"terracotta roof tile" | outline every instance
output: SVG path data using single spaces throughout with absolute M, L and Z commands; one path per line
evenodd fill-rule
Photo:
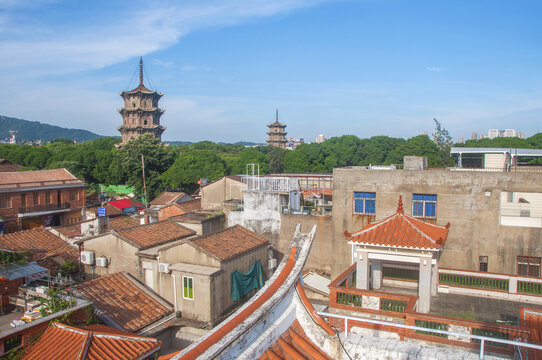
M 36 183 L 46 181 L 54 181 L 75 180 L 79 180 L 66 170 L 63 168 L 61 169 L 42 170 L 34 171 L 8 172 L 0 172 L 0 185 L 18 183 L 16 184 L 32 183 Z M 79 181 L 82 185 L 85 182 Z
M 139 219 L 135 219 L 129 216 L 117 216 L 115 217 L 110 217 L 109 222 L 109 229 L 112 230 L 120 230 L 133 227 L 140 225 Z
M 119 230 L 115 232 L 122 237 L 136 244 L 141 249 L 147 248 L 170 242 L 194 235 L 195 235 L 195 231 L 194 231 L 174 222 L 166 221 L 160 221 L 160 222 L 133 227 Z
M 94 329 L 74 327 L 58 323 L 53 323 L 38 340 L 29 347 L 23 354 L 22 359 L 26 360 L 73 359 L 85 359 L 92 360 L 96 359 L 109 360 L 114 360 L 121 359 L 125 360 L 134 359 L 141 359 L 155 352 L 160 348 L 161 342 L 153 338 L 132 335 L 124 332 L 120 333 L 106 326 L 102 326 Z
M 178 204 L 179 207 L 183 210 L 187 212 L 196 211 L 201 210 L 201 199 L 195 199 L 193 200 L 185 201 Z
M 4 249 L 14 251 L 18 251 L 27 250 L 31 252 L 33 261 L 39 261 L 53 256 L 62 255 L 78 258 L 78 249 L 70 245 L 59 237 L 46 230 L 43 228 L 36 228 L 34 229 L 7 234 L 0 237 L 0 249 Z
M 401 200 L 399 207 L 396 213 L 382 220 L 370 224 L 359 231 L 351 234 L 345 232 L 348 241 L 364 244 L 406 248 L 429 249 L 440 249 L 445 243 L 447 237 L 449 225 L 443 226 L 427 223 L 405 214 L 402 208 Z
M 100 277 L 96 279 L 85 282 L 77 286 L 77 290 L 85 297 L 93 302 L 93 305 L 107 316 L 107 317 L 124 330 L 134 332 L 147 326 L 173 312 L 173 307 L 165 305 L 165 302 L 158 301 L 153 292 L 146 288 L 130 275 L 124 272 L 119 272 Z
M 332 359 L 308 338 L 298 320 L 296 319 L 292 324 L 264 353 L 259 359 L 264 360 L 281 359 L 279 360 L 299 359 L 322 360 L 330 360 Z
M 177 200 L 186 195 L 184 192 L 170 192 L 164 191 L 149 203 L 151 206 L 164 205 L 175 203 Z
M 199 237 L 192 241 L 195 245 L 217 257 L 222 261 L 225 261 L 240 255 L 258 247 L 268 244 L 268 240 L 239 225 L 236 225 L 220 231 Z

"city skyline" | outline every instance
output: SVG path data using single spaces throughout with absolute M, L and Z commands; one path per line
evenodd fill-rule
M 102 135 L 118 135 L 116 128 L 122 121 L 116 110 L 122 106 L 118 93 L 125 89 L 142 55 L 152 82 L 146 84 L 165 94 L 161 103 L 166 112 L 163 118 L 164 140 L 253 141 L 263 143 L 266 138 L 266 125 L 273 121 L 276 107 L 291 136 L 312 139 L 322 133 L 329 137 L 352 134 L 363 138 L 378 135 L 408 138 L 434 129 L 433 118 L 437 118 L 455 139 L 492 128 L 516 128 L 530 136 L 537 132 L 542 112 L 542 73 L 537 65 L 542 57 L 542 49 L 537 40 L 542 34 L 535 16 L 542 6 L 532 0 L 514 4 L 505 2 L 437 4 L 425 1 L 297 1 L 284 2 L 257 1 L 157 2 L 149 9 L 144 2 L 116 3 L 97 2 L 72 4 L 60 1 L 0 2 L 0 43 L 5 50 L 0 55 L 0 101 L 1 115 L 33 120 L 65 127 L 86 129 Z

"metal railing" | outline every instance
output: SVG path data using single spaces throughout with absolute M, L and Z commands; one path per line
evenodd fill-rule
M 479 335 L 454 332 L 437 328 L 430 328 L 413 325 L 408 325 L 402 324 L 379 320 L 370 319 L 337 314 L 333 314 L 325 312 L 317 312 L 318 315 L 330 318 L 336 318 L 344 320 L 345 330 L 345 337 L 348 337 L 348 321 L 352 321 L 361 322 L 395 328 L 413 330 L 417 332 L 428 332 L 445 336 L 450 335 L 454 337 L 466 338 L 473 341 L 480 342 L 480 359 L 484 359 L 485 347 L 486 340 L 489 343 L 509 345 L 531 349 L 542 350 L 542 346 L 515 340 L 509 340 Z
M 299 190 L 299 183 L 297 178 L 283 177 L 268 177 L 248 176 L 242 178 L 242 182 L 247 185 L 247 190 L 257 191 L 278 192 L 288 192 L 294 190 Z
M 35 212 L 49 211 L 65 209 L 69 209 L 71 205 L 70 205 L 69 201 L 64 203 L 56 204 L 50 204 L 38 205 L 22 207 L 19 208 L 19 213 L 21 214 Z

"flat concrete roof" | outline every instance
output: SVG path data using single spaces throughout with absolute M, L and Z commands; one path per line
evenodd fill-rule
M 542 149 L 526 149 L 504 148 L 485 148 L 479 147 L 481 148 L 465 147 L 452 147 L 449 154 L 470 153 L 482 154 L 485 153 L 507 153 L 513 156 L 530 156 L 537 157 L 542 156 Z
M 185 272 L 202 275 L 206 275 L 208 276 L 218 272 L 222 270 L 219 268 L 210 267 L 191 264 L 183 263 L 177 263 L 170 266 L 169 267 L 170 270 L 175 271 Z

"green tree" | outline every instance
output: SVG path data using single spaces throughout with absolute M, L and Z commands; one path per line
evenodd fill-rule
M 239 157 L 234 160 L 230 172 L 232 174 L 245 174 L 247 164 L 259 164 L 259 168 L 260 174 L 264 174 L 268 173 L 268 169 L 267 158 L 263 153 L 255 149 L 250 148 L 244 150 L 240 153 Z
M 137 194 L 141 195 L 144 193 L 143 184 L 142 161 L 141 157 L 143 154 L 144 162 L 146 186 L 148 198 L 151 199 L 159 194 L 161 187 L 161 175 L 168 170 L 175 160 L 175 155 L 170 147 L 164 145 L 150 134 L 146 134 L 127 143 L 118 153 L 118 160 L 127 185 L 135 187 Z
M 296 150 L 290 151 L 285 155 L 284 162 L 284 171 L 287 173 L 306 173 L 311 172 L 311 170 L 308 158 L 304 153 Z
M 223 160 L 213 152 L 208 150 L 196 150 L 194 151 L 184 152 L 178 156 L 172 166 L 162 174 L 161 179 L 163 186 L 174 188 L 186 188 L 186 190 L 191 191 L 197 188 L 197 181 L 201 178 L 206 178 L 210 181 L 215 180 L 225 175 L 225 164 Z
M 285 156 L 288 150 L 287 150 L 272 146 L 268 146 L 269 150 L 267 154 L 267 159 L 269 172 L 275 174 L 280 174 L 284 172 L 284 162 Z

